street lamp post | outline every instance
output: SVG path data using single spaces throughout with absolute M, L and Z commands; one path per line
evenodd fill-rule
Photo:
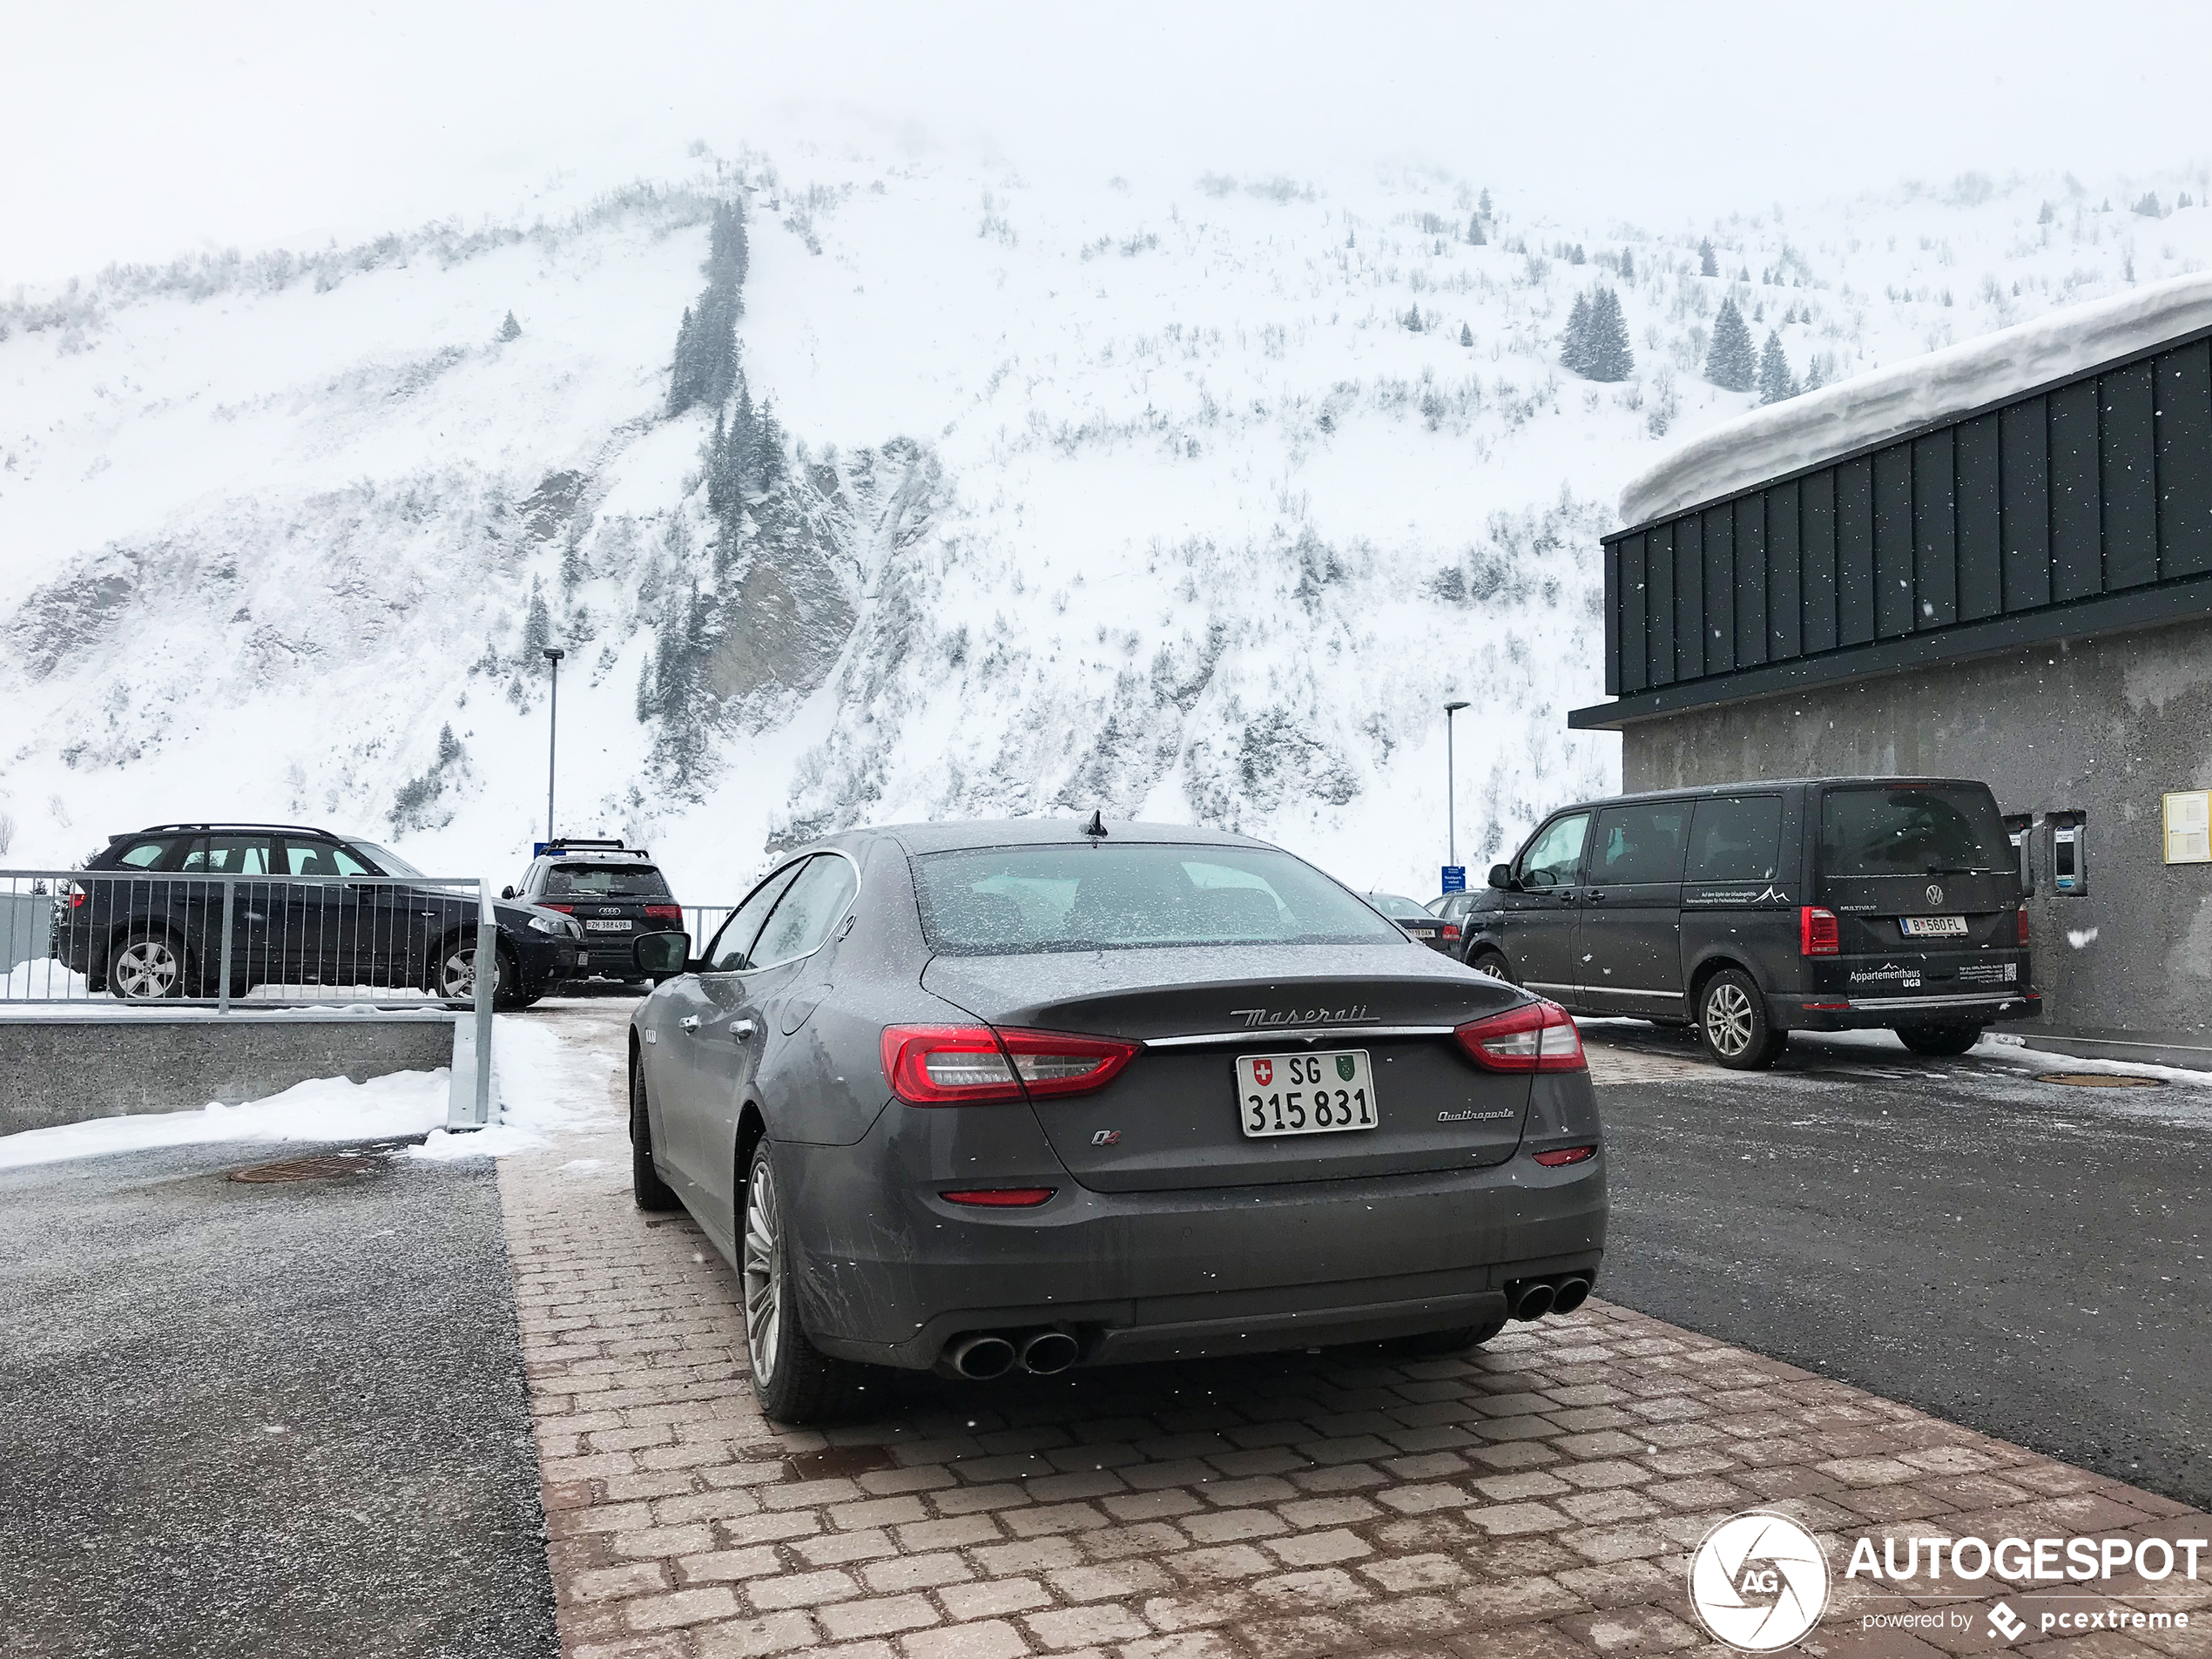
M 549 843 L 554 839 L 556 761 L 557 753 L 557 696 L 559 664 L 565 655 L 564 648 L 549 645 L 543 648 L 543 654 L 550 664 L 551 682 L 550 709 L 547 827 L 547 840 Z
M 1447 725 L 1447 865 L 1456 866 L 1454 757 L 1453 752 L 1453 714 L 1470 705 L 1466 700 L 1448 701 L 1444 706 Z

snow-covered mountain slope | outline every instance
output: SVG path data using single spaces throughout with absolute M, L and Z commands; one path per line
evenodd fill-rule
M 548 637 L 569 645 L 560 691 L 560 826 L 648 838 L 694 900 L 732 896 L 773 848 L 827 826 L 941 815 L 1087 812 L 1229 823 L 1285 841 L 1357 885 L 1430 894 L 1445 844 L 1444 700 L 1472 702 L 1457 731 L 1460 855 L 1479 867 L 1554 801 L 1613 785 L 1613 739 L 1565 731 L 1565 710 L 1599 698 L 1597 544 L 1622 484 L 1682 438 L 1752 407 L 1701 377 L 1723 299 L 1825 381 L 2208 262 L 2212 233 L 2201 178 L 2102 183 L 1986 182 L 1662 231 L 1576 221 L 1570 205 L 1517 200 L 1506 181 L 1399 175 L 1317 184 L 1203 177 L 1047 189 L 1015 178 L 801 153 L 717 163 L 550 226 L 434 228 L 354 250 L 115 273 L 0 307 L 0 817 L 10 864 L 80 858 L 106 831 L 210 815 L 314 821 L 392 839 L 425 867 L 506 873 L 543 826 Z M 737 336 L 746 388 L 790 438 L 779 493 L 710 500 L 711 408 L 666 413 L 678 319 L 700 303 L 714 203 L 742 202 L 751 249 Z M 1557 365 L 1570 303 L 1600 280 L 1619 291 L 1636 365 L 1626 381 L 1589 383 Z M 1486 184 L 1496 192 L 1479 246 L 1466 239 Z

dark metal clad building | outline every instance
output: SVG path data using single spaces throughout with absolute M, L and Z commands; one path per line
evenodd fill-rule
M 2195 831 L 2212 784 L 2212 331 L 2199 330 L 1636 523 L 1605 541 L 1605 687 L 1615 701 L 1573 712 L 1571 725 L 1622 731 L 1626 789 L 1832 772 L 1954 773 L 1986 779 L 2006 812 L 2030 819 L 2038 962 L 2052 1033 L 2142 1058 L 2155 1050 L 2212 1066 L 2212 850 Z

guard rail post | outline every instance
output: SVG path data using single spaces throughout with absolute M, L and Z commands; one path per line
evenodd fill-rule
M 235 900 L 235 880 L 226 876 L 222 882 L 221 939 L 219 955 L 219 974 L 218 1013 L 226 1015 L 229 1012 L 232 981 L 233 924 L 233 921 Z

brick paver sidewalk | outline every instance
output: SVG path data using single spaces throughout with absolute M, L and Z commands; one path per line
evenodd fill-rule
M 1719 1518 L 1757 1505 L 1791 1513 L 1824 1536 L 1838 1575 L 1836 1601 L 1808 1652 L 1927 1654 L 2001 1647 L 1981 1617 L 2000 1594 L 2031 1622 L 2042 1595 L 1986 1580 L 1967 1629 L 1919 1637 L 1858 1628 L 1876 1587 L 1839 1577 L 1858 1535 L 2206 1534 L 2206 1521 L 2180 1506 L 1799 1370 L 1597 1301 L 1568 1318 L 1516 1325 L 1466 1359 L 1391 1360 L 1378 1350 L 1087 1372 L 981 1386 L 919 1378 L 898 1385 L 878 1420 L 817 1433 L 770 1426 L 752 1402 L 733 1276 L 685 1217 L 644 1217 L 631 1204 L 620 1112 L 610 1094 L 588 1130 L 502 1165 L 502 1181 L 542 1463 L 550 1553 L 565 1649 L 575 1659 L 717 1659 L 789 1652 L 867 1659 L 1150 1659 L 1355 1654 L 1535 1656 L 1709 1649 L 1684 1594 L 1686 1553 Z M 2212 1654 L 2211 1614 L 2191 1629 L 2022 1646 L 2020 1650 L 2098 1656 Z M 2134 1604 L 2166 1610 L 2212 1605 L 2212 1591 L 2175 1577 Z

